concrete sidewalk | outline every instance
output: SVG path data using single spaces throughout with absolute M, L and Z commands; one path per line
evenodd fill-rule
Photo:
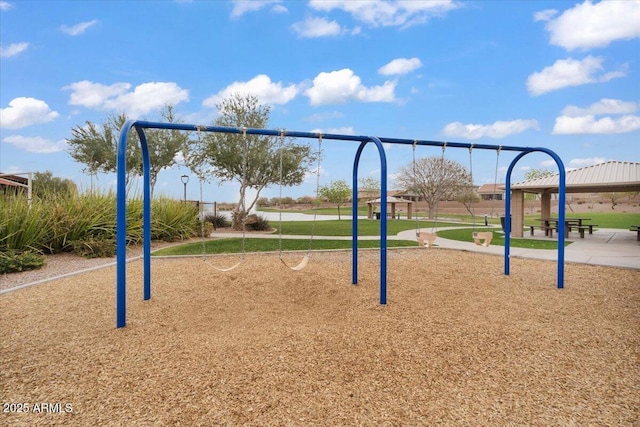
M 569 239 L 572 243 L 565 248 L 565 262 L 578 263 L 625 268 L 640 269 L 640 243 L 635 232 L 617 229 L 597 229 L 592 235 L 586 234 L 584 240 L 573 236 Z M 470 234 L 468 242 L 445 239 L 441 237 L 436 238 L 434 249 L 443 248 L 478 252 L 504 256 L 504 247 L 492 245 L 485 247 L 474 244 Z M 557 250 L 533 249 L 510 247 L 510 255 L 514 257 L 549 260 L 557 260 Z M 416 230 L 408 230 L 399 233 L 395 236 L 389 236 L 387 240 L 416 240 Z M 314 236 L 313 240 L 351 240 L 351 236 Z M 211 237 L 221 238 L 242 237 L 242 233 L 214 232 Z M 278 233 L 264 234 L 251 234 L 246 235 L 251 238 L 279 238 Z M 283 235 L 282 239 L 309 239 L 311 236 L 293 235 Z M 360 236 L 358 240 L 378 240 L 379 236 Z M 443 227 L 435 230 L 439 231 L 456 227 Z M 500 228 L 496 228 L 495 233 L 501 233 Z M 537 239 L 547 239 L 544 237 L 536 236 Z M 430 229 L 422 229 L 422 231 L 433 231 Z
M 635 232 L 617 229 L 598 229 L 591 235 L 586 234 L 584 239 L 572 237 L 568 240 L 574 242 L 565 247 L 565 262 L 569 262 L 626 268 L 640 269 L 640 243 Z M 474 244 L 470 234 L 468 242 L 450 240 L 438 237 L 434 243 L 438 247 L 487 253 L 504 256 L 504 246 L 493 246 L 485 247 Z M 557 250 L 549 250 L 533 249 L 510 247 L 510 256 L 515 257 L 550 260 L 557 260 Z M 415 230 L 409 230 L 398 234 L 399 238 L 409 240 L 415 239 Z M 503 232 L 496 227 L 496 232 Z M 449 229 L 441 228 L 435 231 Z M 546 237 L 536 237 L 541 240 Z M 429 228 L 422 231 L 431 231 Z

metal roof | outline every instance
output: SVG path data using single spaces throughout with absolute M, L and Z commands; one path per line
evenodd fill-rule
M 589 166 L 566 171 L 566 193 L 613 192 L 621 192 L 640 191 L 640 163 L 636 162 L 610 161 Z M 520 182 L 511 185 L 511 189 L 518 189 L 528 192 L 542 193 L 547 192 L 557 192 L 559 180 L 559 174 L 555 174 L 544 177 Z

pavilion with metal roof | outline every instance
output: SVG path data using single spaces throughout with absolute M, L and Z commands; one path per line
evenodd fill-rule
M 600 193 L 623 192 L 635 192 L 640 191 L 640 162 L 610 161 L 572 170 L 566 171 L 566 193 Z M 520 182 L 511 185 L 512 196 L 511 200 L 512 222 L 512 236 L 522 238 L 524 222 L 524 193 L 535 193 L 541 195 L 541 218 L 549 218 L 551 214 L 551 195 L 558 193 L 559 173 L 543 177 Z

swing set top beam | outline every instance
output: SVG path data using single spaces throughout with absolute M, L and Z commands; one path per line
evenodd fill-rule
M 143 121 L 134 121 L 132 125 L 139 128 L 210 132 L 271 136 L 302 138 L 349 141 L 360 142 L 371 141 L 371 136 L 312 132 L 290 131 L 283 129 L 244 128 L 188 124 L 180 123 L 170 123 Z M 487 144 L 481 144 L 427 140 L 378 137 L 382 143 L 411 145 L 432 146 L 436 146 L 446 148 L 459 148 L 491 150 L 527 152 L 532 151 L 547 150 L 540 147 L 527 147 Z

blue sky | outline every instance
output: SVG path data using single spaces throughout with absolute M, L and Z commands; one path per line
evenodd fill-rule
M 91 181 L 66 151 L 65 139 L 71 137 L 71 129 L 88 121 L 101 124 L 108 114 L 127 113 L 130 118 L 157 120 L 161 106 L 172 103 L 183 122 L 210 125 L 216 116 L 215 103 L 230 92 L 250 92 L 272 107 L 270 128 L 506 145 L 547 147 L 558 153 L 568 169 L 611 160 L 640 162 L 640 1 L 631 1 L 358 1 L 22 1 L 0 0 L 0 172 L 7 173 L 50 170 L 56 176 L 72 179 L 85 190 Z M 321 172 L 321 185 L 340 178 L 350 182 L 355 143 L 326 141 Z M 445 157 L 473 166 L 474 184 L 492 183 L 496 174 L 496 152 L 473 150 L 471 164 L 468 150 L 448 149 Z M 188 169 L 178 166 L 160 173 L 155 193 L 182 198 L 181 174 L 193 176 L 187 188 L 189 199 L 199 199 L 198 181 Z M 387 146 L 389 174 L 412 161 L 410 146 Z M 205 184 L 205 200 L 235 201 L 236 185 Z M 518 181 L 529 168 L 555 168 L 544 155 L 530 154 L 520 161 L 513 178 Z M 379 162 L 374 149 L 367 149 L 361 163 L 360 176 L 379 177 Z M 315 194 L 315 179 L 311 175 L 304 185 L 283 191 L 295 197 Z M 504 181 L 504 172 L 514 155 L 504 151 L 499 158 L 498 181 Z M 440 148 L 418 147 L 417 157 L 440 156 Z M 98 175 L 97 182 L 103 189 L 114 185 L 114 175 Z M 262 193 L 267 197 L 278 196 L 277 185 Z

